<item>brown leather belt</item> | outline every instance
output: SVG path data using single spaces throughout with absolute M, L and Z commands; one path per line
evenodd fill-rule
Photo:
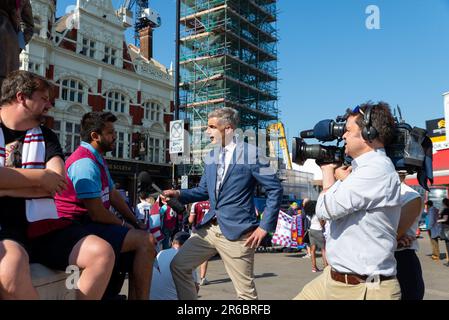
M 365 283 L 369 277 L 370 276 L 345 273 L 341 273 L 331 269 L 331 278 L 336 281 L 341 282 L 346 284 L 357 285 L 361 283 Z M 386 276 L 380 275 L 379 278 L 380 281 L 390 280 L 395 278 L 395 276 Z M 376 279 L 376 276 L 373 276 L 372 279 Z

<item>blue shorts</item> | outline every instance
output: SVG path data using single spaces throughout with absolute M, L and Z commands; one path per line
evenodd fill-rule
M 86 230 L 90 233 L 98 236 L 108 242 L 112 247 L 114 251 L 116 257 L 119 257 L 121 253 L 124 240 L 129 230 L 128 228 L 117 225 L 106 224 L 93 222 L 88 222 L 90 223 L 83 224 Z
M 82 239 L 90 235 L 91 233 L 87 231 L 84 227 L 78 224 L 72 224 L 70 226 L 60 229 L 39 237 L 35 238 L 29 242 L 30 262 L 40 263 L 50 268 L 65 271 L 67 266 L 69 265 L 69 258 L 72 251 L 76 244 Z

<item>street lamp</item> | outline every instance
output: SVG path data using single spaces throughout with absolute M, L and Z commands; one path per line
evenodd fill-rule
M 176 28 L 175 59 L 175 92 L 174 111 L 174 115 L 173 120 L 179 120 L 179 108 L 180 102 L 179 104 L 180 96 L 179 90 L 180 76 L 180 20 L 181 0 L 176 0 Z M 174 188 L 176 187 L 175 170 L 175 165 L 173 162 L 172 167 L 172 187 Z
M 174 120 L 179 120 L 179 110 L 180 102 L 179 104 L 180 96 L 179 88 L 180 78 L 180 16 L 181 4 L 181 0 L 176 0 L 176 36 L 175 51 L 176 49 L 175 58 L 175 91 L 174 114 Z

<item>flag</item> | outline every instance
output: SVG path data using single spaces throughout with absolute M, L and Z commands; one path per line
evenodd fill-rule
M 293 218 L 282 211 L 279 212 L 279 213 L 277 225 L 276 230 L 272 238 L 272 244 L 277 245 L 279 245 L 285 247 L 290 247 L 291 243 L 291 237 L 292 233 L 291 231 Z
M 285 247 L 296 248 L 303 248 L 303 241 L 304 233 L 302 219 L 301 215 L 296 215 L 290 216 L 282 211 L 280 211 L 277 225 L 276 230 L 272 238 L 272 244 L 281 246 Z

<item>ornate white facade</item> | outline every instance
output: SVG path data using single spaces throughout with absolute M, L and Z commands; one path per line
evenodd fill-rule
M 79 143 L 79 130 L 81 117 L 86 112 L 103 110 L 112 112 L 116 115 L 117 145 L 115 152 L 111 155 L 113 159 L 164 165 L 168 162 L 166 151 L 168 144 L 167 122 L 172 118 L 171 105 L 173 98 L 174 82 L 170 71 L 153 59 L 147 59 L 140 54 L 139 49 L 125 42 L 125 28 L 117 16 L 110 0 L 77 0 L 68 14 L 56 20 L 54 0 L 31 0 L 36 26 L 34 37 L 21 56 L 22 69 L 35 72 L 53 81 L 57 88 L 54 108 L 49 115 L 54 119 L 48 123 L 58 133 L 64 152 L 71 153 Z

